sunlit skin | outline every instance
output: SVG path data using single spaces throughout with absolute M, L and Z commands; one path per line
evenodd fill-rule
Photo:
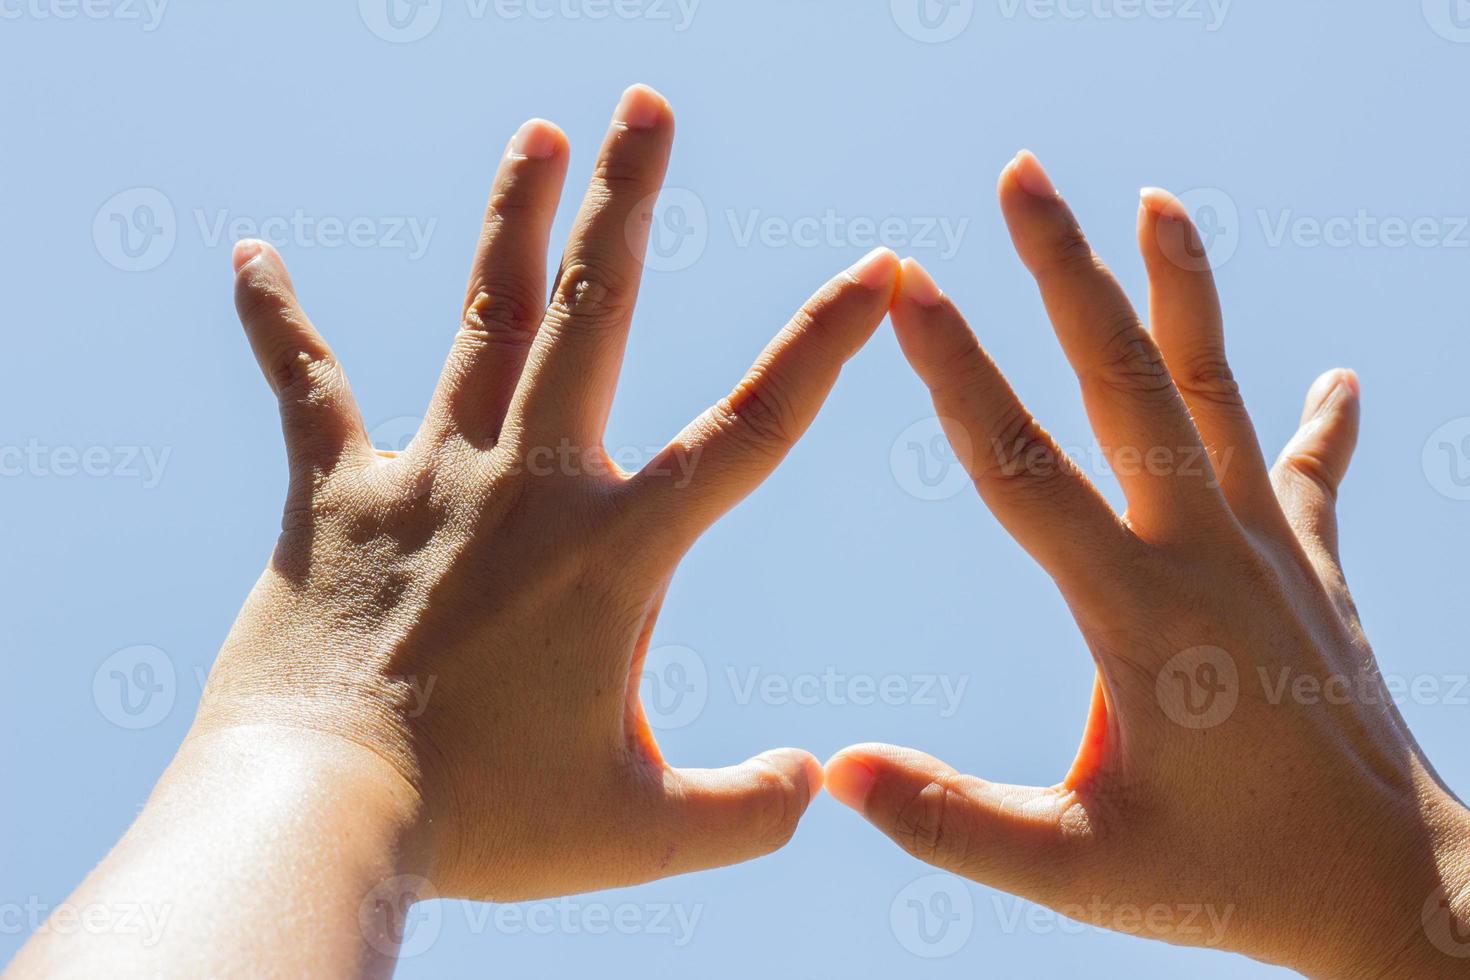
M 898 256 L 880 249 L 828 282 L 769 345 L 746 376 L 637 474 L 613 467 L 601 445 L 637 295 L 652 206 L 673 144 L 673 113 L 657 92 L 634 86 L 620 102 L 547 302 L 549 236 L 568 162 L 567 140 L 554 125 L 536 120 L 519 129 L 499 166 L 458 332 L 422 429 L 401 456 L 373 450 L 341 367 L 302 309 L 279 254 L 251 241 L 235 249 L 237 306 L 252 348 L 280 404 L 291 475 L 282 535 L 215 663 L 191 732 L 133 829 L 71 899 L 75 904 L 147 903 L 173 911 L 161 942 L 147 948 L 134 937 L 41 931 L 13 964 L 13 977 L 384 975 L 392 970 L 403 909 L 417 896 L 517 901 L 632 884 L 751 859 L 784 845 L 822 782 L 822 766 L 809 752 L 779 748 L 724 770 L 677 770 L 664 763 L 639 703 L 637 679 L 662 598 L 679 559 L 709 525 L 762 482 L 812 421 L 843 366 L 883 321 L 898 283 Z
M 1020 403 L 957 310 L 924 269 L 881 248 L 830 280 L 773 340 L 744 378 L 637 473 L 613 465 L 602 444 L 636 300 L 651 212 L 673 142 L 673 113 L 659 94 L 638 85 L 623 94 L 556 275 L 544 262 L 569 157 L 565 135 L 543 120 L 524 124 L 500 161 L 455 340 L 419 434 L 402 454 L 372 448 L 341 365 L 303 311 L 280 255 L 262 242 L 241 242 L 234 254 L 237 308 L 253 351 L 280 405 L 290 478 L 282 532 L 213 669 L 192 729 L 131 830 L 69 900 L 75 909 L 146 905 L 165 926 L 159 936 L 45 926 L 19 954 L 7 977 L 385 976 L 393 970 L 408 905 L 430 896 L 513 902 L 626 885 L 751 859 L 783 846 L 825 779 L 808 752 L 779 748 L 723 770 L 678 770 L 664 763 L 639 703 L 638 678 L 663 597 L 680 559 L 703 531 L 762 482 L 811 423 L 842 368 L 890 311 L 899 340 L 987 505 L 1060 586 L 1092 651 L 1098 680 L 1071 771 L 1054 787 L 1003 786 L 962 774 L 917 751 L 870 744 L 843 749 L 824 769 L 828 790 L 922 860 L 1108 927 L 1175 943 L 1214 945 L 1331 978 L 1463 977 L 1470 960 L 1451 955 L 1461 935 L 1470 953 L 1470 816 L 1435 776 L 1381 682 L 1338 558 L 1335 500 L 1355 443 L 1361 390 L 1352 371 L 1329 371 L 1310 388 L 1300 431 L 1269 468 L 1226 362 L 1220 306 L 1198 239 L 1180 202 L 1161 190 L 1144 191 L 1138 234 L 1151 281 L 1147 329 L 1090 248 L 1036 158 L 1023 153 L 1001 175 L 1000 200 L 1021 258 L 1035 278 L 1129 505 L 1117 515 Z M 1292 695 L 1297 676 L 1351 692 L 1347 699 Z
M 1356 441 L 1360 390 L 1352 371 L 1329 371 L 1310 388 L 1300 430 L 1268 468 L 1226 359 L 1221 311 L 1210 270 L 1184 207 L 1165 191 L 1146 189 L 1139 212 L 1139 240 L 1150 280 L 1148 328 L 1095 254 L 1035 156 L 1023 152 L 1002 172 L 998 195 L 1018 254 L 1037 282 L 1047 313 L 1078 379 L 1089 418 L 1127 495 L 1127 513 L 1117 515 L 1021 404 L 953 303 L 915 261 L 905 260 L 892 317 L 904 354 L 930 389 L 937 413 L 989 509 L 1057 582 L 1093 654 L 1098 679 L 1081 749 L 1063 782 L 1048 788 L 1001 785 L 963 774 L 918 751 L 874 744 L 846 748 L 827 763 L 827 788 L 917 858 L 1100 925 L 1171 942 L 1235 950 L 1321 978 L 1464 977 L 1470 956 L 1470 815 L 1437 778 L 1385 689 L 1348 589 L 1339 557 L 1335 501 Z M 1201 906 L 1214 912 L 1219 929 L 1187 916 Z M 1182 466 L 1205 448 L 1211 465 Z M 1009 743 L 1025 732 L 991 733 Z

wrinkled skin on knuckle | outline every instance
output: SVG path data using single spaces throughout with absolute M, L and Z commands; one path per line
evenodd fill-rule
M 756 776 L 758 787 L 754 797 L 748 822 L 759 854 L 769 854 L 784 847 L 793 837 L 805 808 L 801 803 L 802 795 L 793 778 L 769 763 L 764 763 Z
M 1060 491 L 1065 480 L 1072 476 L 1073 464 L 1058 449 L 1043 427 L 1024 409 L 1016 408 L 992 430 L 988 437 L 990 444 L 982 455 L 985 465 L 979 469 L 976 478 L 977 483 L 996 486 L 1008 492 L 1050 495 Z
M 954 773 L 936 777 L 924 786 L 896 811 L 890 833 L 896 842 L 908 853 L 918 859 L 935 866 L 954 869 L 964 868 L 969 862 L 971 845 L 968 826 L 959 810 L 965 803 L 954 783 Z
M 1322 458 L 1305 448 L 1297 447 L 1291 449 L 1282 455 L 1276 464 L 1276 468 L 1289 479 L 1297 479 L 1302 480 L 1325 496 L 1328 502 L 1335 505 L 1338 497 L 1338 487 L 1333 477 L 1333 471 Z
M 1105 268 L 1081 228 L 1073 224 L 1045 244 L 1040 272 L 1044 275 L 1057 274 L 1067 275 Z
M 610 152 L 599 158 L 594 169 L 588 199 L 585 203 L 588 213 L 596 213 L 610 206 L 615 201 L 628 198 L 639 198 L 648 192 L 649 178 L 649 167 L 647 161 L 639 156 L 620 151 L 624 148 L 617 144 Z M 618 136 L 620 143 L 629 138 L 626 132 Z
M 761 453 L 778 458 L 785 455 L 797 434 L 797 427 L 793 410 L 777 385 L 771 383 L 769 378 L 756 377 L 742 381 L 735 390 L 710 409 L 715 423 L 735 431 L 741 439 Z
M 1135 314 L 1131 312 L 1122 314 L 1112 323 L 1104 325 L 1099 332 L 1108 338 L 1102 346 L 1099 358 L 1088 368 L 1086 382 L 1128 395 L 1144 395 L 1171 398 L 1175 389 L 1162 355 Z
M 505 342 L 521 345 L 527 343 L 541 320 L 543 310 L 540 304 L 524 295 L 525 290 L 509 283 L 477 280 L 473 290 L 474 298 L 466 310 L 462 322 L 462 330 L 492 342 Z
M 248 266 L 237 280 L 235 288 L 236 306 L 242 320 L 247 323 L 258 321 L 275 321 L 303 327 L 292 296 L 284 286 L 275 281 L 267 272 Z
M 546 317 L 548 327 L 556 331 L 570 333 L 602 333 L 631 316 L 634 297 L 633 287 L 623 276 L 609 271 L 610 262 L 582 259 L 565 267 L 560 276 L 551 305 Z
M 1238 383 L 1223 351 L 1209 351 L 1187 360 L 1183 365 L 1174 368 L 1173 375 L 1176 385 L 1190 400 L 1211 404 L 1219 408 L 1243 412 L 1245 406 Z

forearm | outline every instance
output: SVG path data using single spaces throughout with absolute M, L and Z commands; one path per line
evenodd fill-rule
M 263 725 L 189 737 L 160 781 L 140 817 L 114 850 L 40 929 L 11 965 L 10 977 L 311 975 L 322 976 L 387 976 L 391 971 L 409 886 L 425 872 L 417 796 L 387 763 L 353 743 Z

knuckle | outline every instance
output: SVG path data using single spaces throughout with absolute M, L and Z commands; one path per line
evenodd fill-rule
M 1012 408 L 1008 414 L 991 432 L 991 453 L 985 458 L 989 461 L 978 473 L 977 482 L 1002 486 L 1010 492 L 1038 494 L 1053 494 L 1060 488 L 1062 481 L 1070 472 L 1070 462 L 1058 449 L 1049 435 L 1036 419 L 1018 405 Z
M 1105 325 L 1103 332 L 1106 338 L 1095 361 L 1087 371 L 1086 381 L 1129 395 L 1169 396 L 1174 386 L 1160 351 L 1144 329 L 1137 316 L 1130 311 L 1119 316 L 1112 322 Z
M 794 441 L 798 432 L 794 410 L 778 385 L 773 384 L 769 378 L 746 379 L 728 396 L 720 401 L 713 410 L 717 422 L 733 430 L 748 444 L 761 451 L 776 455 L 783 455 Z
M 956 792 L 948 777 L 939 776 L 929 782 L 900 807 L 895 815 L 892 835 L 903 849 L 920 860 L 943 867 L 963 865 L 971 848 L 966 822 L 958 817 Z
M 1322 494 L 1328 504 L 1335 504 L 1338 496 L 1338 479 L 1333 467 L 1308 447 L 1304 447 L 1290 450 L 1282 456 L 1277 465 L 1288 473 L 1306 481 L 1309 485 Z
M 492 190 L 488 205 L 485 229 L 486 236 L 501 229 L 505 223 L 505 219 L 538 214 L 542 212 L 542 200 L 538 178 L 542 172 L 541 161 L 519 159 L 510 161 L 501 179 Z
M 566 266 L 560 275 L 548 315 L 548 320 L 557 329 L 564 332 L 585 330 L 600 331 L 627 318 L 632 312 L 633 287 L 627 277 L 611 270 L 614 263 L 598 259 L 581 259 Z
M 335 362 L 329 356 L 317 355 L 296 345 L 288 345 L 279 349 L 270 356 L 267 366 L 270 381 L 283 403 L 300 403 L 306 406 L 317 404 L 330 394 L 335 383 L 337 374 Z
M 538 326 L 542 313 L 538 304 L 526 299 L 525 290 L 494 282 L 476 283 L 474 290 L 475 297 L 463 316 L 462 329 L 483 335 L 488 339 L 501 339 L 524 343 Z
M 1088 272 L 1095 271 L 1100 265 L 1100 261 L 1081 228 L 1073 224 L 1058 235 L 1048 244 L 1043 261 L 1044 267 L 1058 272 L 1069 273 L 1080 271 Z
M 604 191 L 609 199 L 631 196 L 638 197 L 650 192 L 649 183 L 649 167 L 641 155 L 622 152 L 623 148 L 620 144 L 598 159 L 592 177 L 593 184 Z
M 762 852 L 769 853 L 786 845 L 794 835 L 804 808 L 799 801 L 802 796 L 801 790 L 790 776 L 766 762 L 757 776 L 758 784 L 753 800 L 750 824 L 754 838 Z
M 1235 410 L 1245 408 L 1237 381 L 1223 351 L 1211 350 L 1186 361 L 1181 370 L 1175 370 L 1174 379 L 1181 392 L 1191 401 L 1208 403 L 1220 408 Z

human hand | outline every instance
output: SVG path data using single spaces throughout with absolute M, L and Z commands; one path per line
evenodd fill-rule
M 1000 785 L 962 774 L 921 752 L 880 745 L 850 746 L 826 764 L 828 790 L 922 860 L 1102 926 L 1188 945 L 1215 945 L 1316 975 L 1338 977 L 1463 976 L 1470 917 L 1470 818 L 1433 772 L 1385 689 L 1347 587 L 1338 553 L 1334 500 L 1356 442 L 1359 384 L 1351 372 L 1331 371 L 1311 387 L 1301 428 L 1269 471 L 1226 361 L 1219 303 L 1199 239 L 1179 201 L 1162 191 L 1145 190 L 1138 235 L 1150 278 L 1150 334 L 1095 254 L 1035 157 L 1022 153 L 1000 176 L 999 197 L 1018 253 L 1035 278 L 1060 341 L 1078 376 L 1088 415 L 1128 499 L 1127 513 L 1118 517 L 1022 405 L 955 308 L 918 264 L 906 259 L 892 317 L 905 355 L 929 388 L 948 435 L 990 510 L 1058 583 L 1092 652 L 1098 677 L 1081 750 L 1065 780 L 1050 788 Z
M 805 751 L 778 749 L 726 770 L 675 770 L 664 763 L 639 703 L 638 678 L 662 597 L 679 559 L 706 527 L 763 481 L 812 420 L 841 368 L 886 314 L 897 279 L 897 257 L 881 249 L 829 282 L 772 342 L 736 389 L 687 426 L 641 473 L 622 473 L 601 445 L 637 293 L 650 216 L 672 144 L 673 116 L 661 95 L 636 86 L 622 97 L 547 305 L 545 254 L 568 158 L 565 136 L 548 122 L 532 121 L 519 130 L 499 168 L 465 302 L 464 319 L 421 431 L 401 456 L 372 450 L 341 368 L 298 304 L 280 257 L 258 242 L 236 251 L 238 309 L 257 358 L 280 400 L 291 475 L 283 534 L 212 671 L 191 739 L 260 725 L 355 743 L 388 760 L 422 802 L 419 822 L 430 880 L 440 896 L 511 901 L 624 885 L 754 858 L 784 844 L 821 782 L 821 765 Z M 434 678 L 426 710 L 414 703 L 427 678 Z

